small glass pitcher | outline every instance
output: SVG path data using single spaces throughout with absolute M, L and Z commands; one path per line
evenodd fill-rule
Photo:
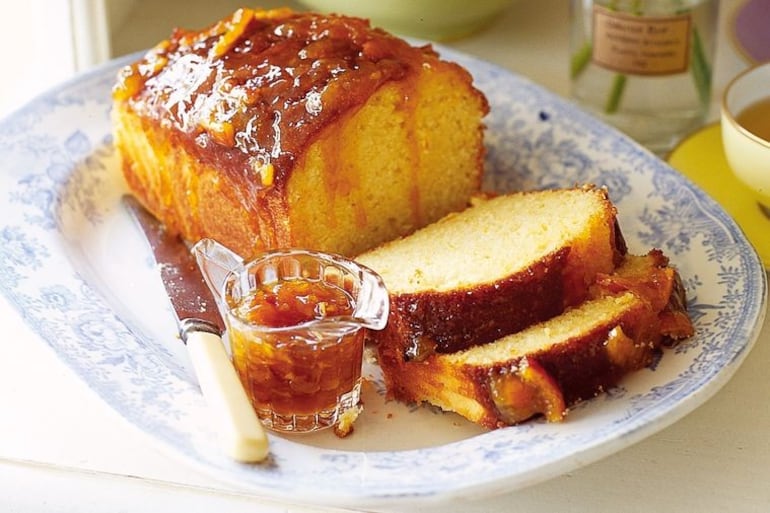
M 234 366 L 258 416 L 267 427 L 280 432 L 311 432 L 336 425 L 348 411 L 355 420 L 359 406 L 365 330 L 385 328 L 389 310 L 388 295 L 381 277 L 367 268 L 341 256 L 298 249 L 270 251 L 248 262 L 212 239 L 203 239 L 191 248 L 207 283 L 213 292 L 226 325 Z

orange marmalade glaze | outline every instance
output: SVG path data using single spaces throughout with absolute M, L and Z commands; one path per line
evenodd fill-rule
M 386 82 L 403 78 L 421 67 L 425 55 L 436 55 L 430 47 L 415 48 L 379 29 L 373 29 L 366 20 L 341 16 L 294 12 L 287 9 L 264 11 L 243 8 L 203 31 L 175 30 L 169 39 L 160 43 L 140 60 L 122 69 L 113 92 L 115 101 L 124 101 L 145 120 L 173 130 L 178 143 L 203 162 L 224 170 L 248 190 L 284 185 L 298 155 L 325 126 L 364 103 L 369 96 Z

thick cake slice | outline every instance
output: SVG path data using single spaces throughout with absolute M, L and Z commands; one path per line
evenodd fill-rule
M 580 303 L 587 297 L 589 287 L 600 273 L 611 273 L 627 249 L 616 223 L 616 211 L 603 189 L 587 187 L 571 189 L 516 193 L 485 200 L 458 214 L 453 214 L 413 234 L 360 255 L 356 259 L 381 274 L 390 294 L 390 317 L 386 329 L 373 335 L 380 347 L 409 359 L 417 359 L 434 351 L 446 353 L 485 343 L 561 313 L 566 307 Z
M 472 84 L 472 76 L 458 65 L 440 59 L 430 46 L 415 47 L 356 18 L 283 10 L 263 11 L 245 8 L 202 31 L 178 30 L 120 73 L 113 95 L 113 133 L 126 181 L 134 195 L 170 229 L 192 241 L 211 236 L 247 258 L 267 248 L 300 247 L 353 255 L 466 207 L 480 185 L 484 156 L 482 119 L 489 109 L 485 98 Z

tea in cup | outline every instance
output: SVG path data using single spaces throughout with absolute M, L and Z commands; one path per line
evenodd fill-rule
M 754 192 L 757 200 L 766 212 L 770 212 L 770 62 L 749 69 L 735 77 L 725 89 L 721 107 L 721 123 L 722 137 L 725 154 L 730 167 L 736 177 Z

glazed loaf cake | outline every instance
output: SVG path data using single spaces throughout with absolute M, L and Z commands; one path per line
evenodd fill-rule
M 390 316 L 387 328 L 372 335 L 382 348 L 414 359 L 431 352 L 449 353 L 488 342 L 559 314 L 568 306 L 579 304 L 587 298 L 589 287 L 600 273 L 611 273 L 627 250 L 617 225 L 615 208 L 602 188 L 583 188 L 515 193 L 482 200 L 463 212 L 450 215 L 406 237 L 386 243 L 357 257 L 358 261 L 380 273 L 390 293 Z
M 678 275 L 659 251 L 655 250 L 644 256 L 629 256 L 615 272 L 601 277 L 601 284 L 593 287 L 587 300 L 561 314 L 494 341 L 449 354 L 429 353 L 418 359 L 410 358 L 395 339 L 381 340 L 377 351 L 391 397 L 405 402 L 420 403 L 425 402 L 459 414 L 474 422 L 492 429 L 518 423 L 540 414 L 550 421 L 562 421 L 569 407 L 580 401 L 589 399 L 617 384 L 625 375 L 650 365 L 664 342 L 692 336 L 693 329 L 685 310 Z
M 471 196 L 479 190 L 484 158 L 482 119 L 489 109 L 485 98 L 472 84 L 471 75 L 458 65 L 442 60 L 430 47 L 414 47 L 356 18 L 279 10 L 242 9 L 203 31 L 177 30 L 138 61 L 122 69 L 114 91 L 113 126 L 114 140 L 128 186 L 135 196 L 169 228 L 191 241 L 211 236 L 247 258 L 266 248 L 293 246 L 353 255 L 466 207 Z

